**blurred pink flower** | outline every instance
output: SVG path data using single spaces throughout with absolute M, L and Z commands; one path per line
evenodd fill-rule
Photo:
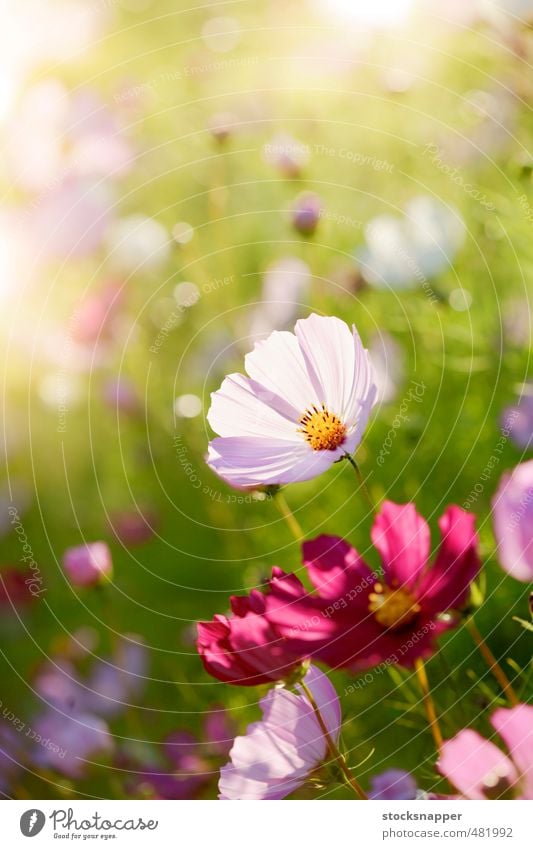
M 498 489 L 492 501 L 494 531 L 497 542 L 499 560 L 502 566 L 510 575 L 518 580 L 529 582 L 533 580 L 533 459 L 517 466 L 512 472 L 505 473 L 501 478 Z
M 508 798 L 533 799 L 533 706 L 522 704 L 509 709 L 501 708 L 492 713 L 491 723 L 506 745 L 509 755 L 472 729 L 463 729 L 452 739 L 444 742 L 437 766 L 439 770 L 464 797 L 475 800 Z
M 277 169 L 282 175 L 288 178 L 296 178 L 300 177 L 302 172 L 309 161 L 309 147 L 295 139 L 291 134 L 282 132 L 278 134 L 263 146 L 263 155 L 266 162 Z
M 127 174 L 133 162 L 133 153 L 114 112 L 103 102 L 95 91 L 87 89 L 72 93 L 57 79 L 51 78 L 35 83 L 25 94 L 8 124 L 6 132 L 6 158 L 14 178 L 23 188 L 31 192 L 46 193 L 67 178 L 117 178 Z
M 27 605 L 35 599 L 35 595 L 31 590 L 31 584 L 35 585 L 33 572 L 29 569 L 23 570 L 17 567 L 5 564 L 0 567 L 0 608 L 4 615 L 12 612 L 13 607 L 16 609 Z
M 126 546 L 131 546 L 140 545 L 146 542 L 152 538 L 159 523 L 159 519 L 156 513 L 152 510 L 148 508 L 139 508 L 135 509 L 113 512 L 110 520 L 110 524 L 112 529 L 120 541 Z
M 245 365 L 248 377 L 238 374 L 229 375 L 213 395 L 208 417 L 209 424 L 220 436 L 209 443 L 208 464 L 227 482 L 236 487 L 253 487 L 307 480 L 320 474 L 345 455 L 352 453 L 360 442 L 376 396 L 372 367 L 355 328 L 351 331 L 339 318 L 313 315 L 296 323 L 295 334 L 276 331 L 245 357 Z
M 456 506 L 449 506 L 439 521 L 442 540 L 435 562 L 429 566 L 430 532 L 427 523 L 416 511 L 414 504 L 398 505 L 385 500 L 375 520 L 370 536 L 381 557 L 383 576 L 372 572 L 357 551 L 339 537 L 323 536 L 303 544 L 303 556 L 309 579 L 317 591 L 310 593 L 295 575 L 273 575 L 265 600 L 266 616 L 277 633 L 287 638 L 287 649 L 318 659 L 333 667 L 364 668 L 385 662 L 411 666 L 416 658 L 429 656 L 434 650 L 434 641 L 439 634 L 457 625 L 458 616 L 440 616 L 460 608 L 467 600 L 471 583 L 479 572 L 478 539 L 474 527 L 474 517 Z
M 217 614 L 211 622 L 199 622 L 197 647 L 206 671 L 216 678 L 227 683 L 244 686 L 253 686 L 280 680 L 289 677 L 301 663 L 301 658 L 287 650 L 286 641 L 277 634 L 263 615 L 264 609 L 264 596 L 255 590 L 247 597 L 232 597 L 230 601 L 233 613 L 230 617 Z
M 93 586 L 112 577 L 112 559 L 110 550 L 106 543 L 100 542 L 89 543 L 67 549 L 63 556 L 63 567 L 72 583 L 77 586 Z
M 315 713 L 301 686 L 297 685 L 298 695 L 284 688 L 272 688 L 260 702 L 263 713 L 262 719 L 249 726 L 245 736 L 237 737 L 230 752 L 230 761 L 221 771 L 219 785 L 220 799 L 230 800 L 282 799 L 304 784 L 307 778 L 326 761 L 328 754 L 328 745 Z M 315 667 L 311 666 L 304 679 L 315 700 L 328 733 L 334 743 L 338 742 L 341 720 L 340 703 L 331 682 Z

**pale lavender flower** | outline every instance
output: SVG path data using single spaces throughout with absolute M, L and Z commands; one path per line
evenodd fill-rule
M 322 201 L 320 197 L 314 193 L 310 192 L 304 192 L 297 197 L 292 208 L 292 222 L 294 227 L 301 235 L 310 236 L 314 234 L 321 216 L 322 206 Z
M 227 482 L 236 487 L 255 487 L 307 480 L 319 475 L 344 456 L 353 452 L 360 441 L 376 398 L 372 366 L 355 328 L 351 331 L 345 323 L 334 317 L 322 317 L 314 314 L 296 323 L 295 333 L 275 331 L 244 358 L 248 377 L 238 374 L 229 375 L 213 395 L 207 421 L 219 436 L 209 444 L 208 463 Z
M 516 446 L 521 449 L 526 450 L 533 448 L 533 382 L 530 381 L 525 384 L 523 393 L 517 403 L 506 408 L 503 413 L 501 419 L 501 424 L 502 428 L 508 431 L 511 439 Z
M 220 799 L 258 800 L 263 799 L 282 799 L 304 784 L 307 778 L 326 761 L 328 754 L 328 744 L 316 715 L 302 688 L 297 684 L 298 695 L 284 688 L 273 688 L 259 702 L 264 715 L 261 720 L 250 725 L 245 736 L 237 737 L 230 752 L 230 763 L 222 768 L 219 783 Z M 323 673 L 311 665 L 304 680 L 314 698 L 330 738 L 335 744 L 338 740 L 341 720 L 340 703 L 332 685 Z
M 386 801 L 387 800 L 412 800 L 417 798 L 418 789 L 415 779 L 410 774 L 403 770 L 397 769 L 389 769 L 378 775 L 373 776 L 371 780 L 371 790 L 369 794 L 370 799 Z
M 533 580 L 533 459 L 517 466 L 511 473 L 507 472 L 502 477 L 492 503 L 494 532 L 497 540 L 499 561 L 505 571 L 518 580 L 529 582 Z
M 53 769 L 71 778 L 78 779 L 84 776 L 88 767 L 99 756 L 108 756 L 113 752 L 114 744 L 106 722 L 92 714 L 84 714 L 68 715 L 54 709 L 50 709 L 37 718 L 34 724 L 30 738 L 33 743 L 31 757 L 34 764 L 41 767 Z

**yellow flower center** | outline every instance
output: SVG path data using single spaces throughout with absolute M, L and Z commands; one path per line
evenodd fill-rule
M 323 403 L 320 409 L 314 406 L 306 411 L 300 420 L 301 427 L 298 432 L 303 433 L 305 438 L 315 451 L 324 450 L 334 450 L 344 442 L 346 434 L 346 427 L 336 415 L 328 411 Z
M 406 588 L 391 588 L 378 583 L 374 587 L 374 592 L 369 594 L 369 611 L 374 614 L 376 621 L 384 627 L 394 629 L 400 628 L 413 620 L 420 610 L 420 606 Z

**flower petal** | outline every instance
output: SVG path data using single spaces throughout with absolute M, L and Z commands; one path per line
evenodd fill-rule
M 453 739 L 444 742 L 437 765 L 439 770 L 462 795 L 469 799 L 482 800 L 487 798 L 485 784 L 486 779 L 494 775 L 506 778 L 509 783 L 514 783 L 518 777 L 513 764 L 505 754 L 495 745 L 471 729 L 466 729 L 459 732 Z
M 391 586 L 395 582 L 413 589 L 427 561 L 430 548 L 430 533 L 427 523 L 416 511 L 414 504 L 399 505 L 385 500 L 375 520 L 371 533 L 372 542 L 380 554 L 387 583 Z
M 456 506 L 451 505 L 439 520 L 442 540 L 435 563 L 427 572 L 420 583 L 418 596 L 425 609 L 437 613 L 461 607 L 467 599 L 470 585 L 480 570 L 481 566 L 477 550 L 478 540 L 474 525 L 475 517 Z
M 491 718 L 491 722 L 493 726 L 503 739 L 510 753 L 512 759 L 522 777 L 522 798 L 533 799 L 533 705 L 522 704 L 509 709 L 501 708 L 495 711 Z
M 373 384 L 372 366 L 355 329 L 352 334 L 345 322 L 335 317 L 320 316 L 313 314 L 306 319 L 299 320 L 295 327 L 295 333 L 302 351 L 310 379 L 320 404 L 324 403 L 329 411 L 339 416 L 348 427 L 355 425 L 358 413 Z
M 313 585 L 318 591 L 321 597 L 327 599 L 338 598 L 357 587 L 363 581 L 368 581 L 363 586 L 369 586 L 373 575 L 356 550 L 340 537 L 323 535 L 317 538 L 303 543 L 303 561 Z
M 251 436 L 291 440 L 299 445 L 303 438 L 298 432 L 298 420 L 295 412 L 284 402 L 245 376 L 238 374 L 232 374 L 225 378 L 219 390 L 213 393 L 211 406 L 207 418 L 213 430 L 221 437 Z
M 302 351 L 294 334 L 286 331 L 274 331 L 267 339 L 256 344 L 254 350 L 245 356 L 245 370 L 251 378 L 276 397 L 282 398 L 294 410 L 295 421 L 299 421 L 309 406 L 321 404 L 324 399 L 318 396 L 309 375 Z
M 337 459 L 334 451 L 313 451 L 303 438 L 299 446 L 287 440 L 256 437 L 225 437 L 215 439 L 209 445 L 207 462 L 219 475 L 232 485 L 238 487 L 255 487 L 263 485 L 285 484 L 310 479 L 326 470 Z

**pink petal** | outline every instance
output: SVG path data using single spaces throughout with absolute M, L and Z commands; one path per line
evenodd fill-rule
M 413 504 L 399 505 L 385 500 L 375 520 L 371 533 L 372 542 L 380 554 L 387 583 L 392 586 L 394 582 L 413 588 L 427 561 L 430 548 L 430 534 L 427 522 L 417 513 Z
M 452 739 L 443 744 L 440 757 L 437 766 L 439 770 L 461 794 L 467 798 L 481 800 L 487 798 L 484 789 L 484 783 L 486 779 L 495 773 L 499 776 L 508 780 L 512 784 L 517 780 L 517 773 L 511 761 L 497 746 L 486 740 L 473 730 L 467 729 L 461 731 Z
M 313 585 L 318 591 L 322 598 L 338 598 L 344 594 L 364 577 L 370 576 L 370 571 L 356 550 L 339 537 L 323 535 L 313 540 L 303 543 L 303 561 Z
M 510 709 L 501 708 L 495 711 L 491 718 L 491 722 L 493 726 L 503 739 L 510 753 L 512 759 L 522 777 L 522 798 L 533 799 L 533 706 L 522 704 Z
M 474 527 L 475 517 L 456 506 L 450 506 L 439 520 L 442 540 L 435 563 L 424 576 L 419 588 L 418 598 L 424 603 L 424 609 L 437 613 L 461 607 L 467 599 L 470 585 L 480 570 L 481 565 L 477 551 L 478 538 Z

